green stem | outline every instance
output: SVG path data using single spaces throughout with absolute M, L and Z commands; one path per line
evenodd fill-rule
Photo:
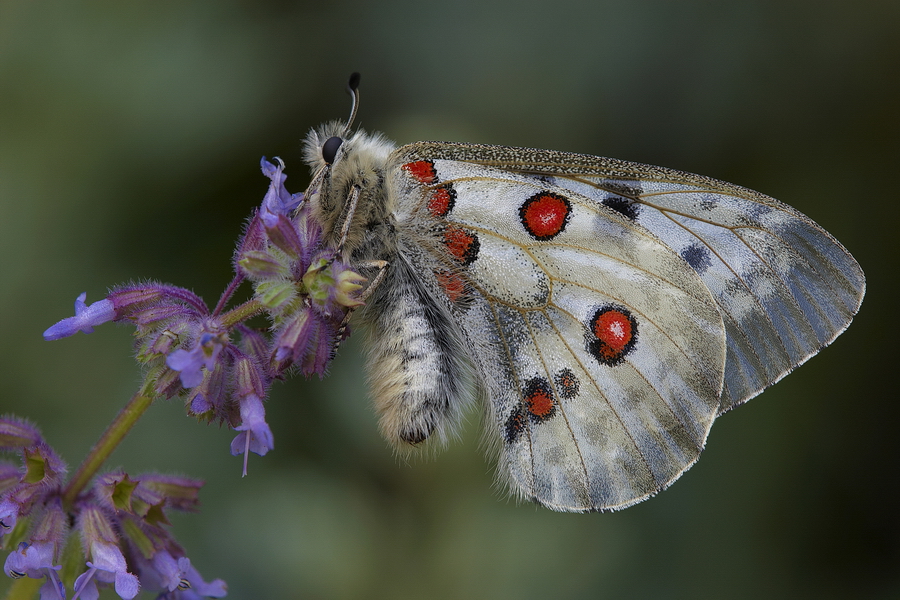
M 267 309 L 258 300 L 252 299 L 239 306 L 232 309 L 220 317 L 220 322 L 224 327 L 229 328 L 254 316 L 262 313 Z
M 102 465 L 139 419 L 151 405 L 154 397 L 147 394 L 147 386 L 143 386 L 122 409 L 91 450 L 75 474 L 70 480 L 63 494 L 63 502 L 65 507 L 71 507 L 78 496 L 91 480 Z

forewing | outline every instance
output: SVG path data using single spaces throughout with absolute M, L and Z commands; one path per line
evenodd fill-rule
M 437 272 L 482 376 L 502 453 L 501 466 L 519 493 L 558 510 L 619 509 L 646 498 L 672 482 L 697 459 L 718 409 L 725 357 L 725 330 L 714 300 L 694 270 L 676 253 L 643 226 L 586 196 L 530 177 L 418 153 L 413 146 L 398 150 L 397 190 L 416 204 L 398 207 L 402 227 L 438 231 L 436 252 L 444 258 L 449 276 Z
M 839 242 L 809 218 L 781 202 L 751 190 L 701 176 L 619 160 L 559 152 L 516 148 L 426 142 L 417 145 L 415 151 L 444 158 L 469 161 L 527 175 L 570 191 L 617 211 L 625 218 L 650 230 L 696 271 L 715 298 L 725 323 L 727 352 L 720 412 L 724 412 L 756 395 L 833 341 L 848 325 L 859 308 L 866 283 L 860 266 Z

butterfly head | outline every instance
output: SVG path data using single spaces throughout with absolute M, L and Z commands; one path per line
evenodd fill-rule
M 314 182 L 321 173 L 324 178 L 343 155 L 345 150 L 345 141 L 359 136 L 359 134 L 351 135 L 351 128 L 356 115 L 359 103 L 359 91 L 360 73 L 353 73 L 348 81 L 347 90 L 352 98 L 351 114 L 346 123 L 335 121 L 325 124 L 317 130 L 310 131 L 305 143 L 305 159 L 312 169 L 314 174 Z
M 388 220 L 389 210 L 385 188 L 385 173 L 389 156 L 396 146 L 380 134 L 368 134 L 361 130 L 351 131 L 358 103 L 358 75 L 354 75 L 348 87 L 354 99 L 351 115 L 347 122 L 333 121 L 311 131 L 307 136 L 304 146 L 304 156 L 312 171 L 312 180 L 305 195 L 324 231 L 326 243 L 337 244 L 339 239 L 347 242 L 342 245 L 350 252 L 362 242 L 365 232 L 374 223 L 383 223 Z

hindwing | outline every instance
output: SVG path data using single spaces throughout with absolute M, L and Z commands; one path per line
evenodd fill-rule
M 697 459 L 719 406 L 725 361 L 725 328 L 713 296 L 687 262 L 648 229 L 594 199 L 542 179 L 485 166 L 413 153 L 401 147 L 396 187 L 407 191 L 411 204 L 396 210 L 421 226 L 436 228 L 452 285 L 443 287 L 486 392 L 495 437 L 503 447 L 500 470 L 509 473 L 513 489 L 550 507 L 565 510 L 617 509 L 633 504 L 667 486 Z M 453 302 L 461 286 L 465 302 Z

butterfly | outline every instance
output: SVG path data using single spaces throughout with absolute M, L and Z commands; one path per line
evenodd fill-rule
M 861 304 L 866 280 L 860 266 L 838 241 L 802 213 L 758 192 L 698 175 L 621 160 L 548 150 L 449 142 L 419 142 L 397 147 L 381 135 L 350 130 L 359 101 L 357 73 L 348 86 L 354 100 L 349 121 L 329 123 L 309 133 L 304 153 L 314 175 L 305 196 L 326 238 L 369 282 L 354 318 L 368 326 L 368 376 L 383 435 L 397 447 L 418 445 L 430 438 L 448 439 L 469 402 L 482 397 L 488 441 L 499 449 L 498 475 L 516 495 L 559 511 L 612 511 L 638 503 L 670 485 L 697 460 L 716 417 L 755 396 L 832 342 L 848 325 Z

